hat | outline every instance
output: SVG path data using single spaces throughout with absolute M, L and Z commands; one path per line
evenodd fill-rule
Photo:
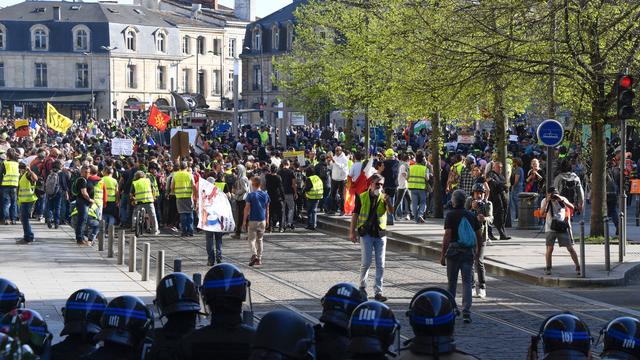
M 392 157 L 396 155 L 395 151 L 392 149 L 390 148 L 386 150 L 384 154 L 385 154 L 386 157 Z
M 547 189 L 547 193 L 552 194 L 558 194 L 558 190 L 554 187 L 552 186 Z
M 476 160 L 474 156 L 472 155 L 467 155 L 466 159 L 473 163 L 475 163 Z

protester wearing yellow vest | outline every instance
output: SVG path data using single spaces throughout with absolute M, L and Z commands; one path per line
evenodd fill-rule
M 193 236 L 194 229 L 193 225 L 194 221 L 193 211 L 194 199 L 196 193 L 192 174 L 188 169 L 188 165 L 186 161 L 180 163 L 180 171 L 175 172 L 173 178 L 171 186 L 171 191 L 175 194 L 177 210 L 180 215 L 180 217 L 182 236 Z
M 3 212 L 4 224 L 6 225 L 10 223 L 14 225 L 17 218 L 17 195 L 16 190 L 18 186 L 19 176 L 19 171 L 16 152 L 13 148 L 7 149 L 6 158 L 7 159 L 0 164 L 0 175 L 2 178 L 0 185 L 2 192 Z
M 118 182 L 112 177 L 113 173 L 113 169 L 110 167 L 105 167 L 103 170 L 103 176 L 102 181 L 105 185 L 107 196 L 107 202 L 103 209 L 102 217 L 104 221 L 106 226 L 111 225 L 115 225 L 116 221 L 116 212 L 118 201 Z
M 408 184 L 408 188 L 411 194 L 411 208 L 414 219 L 416 223 L 425 223 L 424 215 L 426 211 L 427 203 L 427 189 L 429 173 L 425 160 L 424 155 L 421 151 L 416 154 L 416 164 L 410 166 L 409 171 Z
M 37 199 L 35 192 L 35 186 L 37 179 L 37 177 L 26 164 L 20 162 L 20 175 L 18 189 L 18 203 L 20 207 L 20 219 L 23 229 L 23 238 L 15 242 L 18 244 L 31 244 L 34 240 L 34 235 L 29 220 L 33 206 Z
M 309 167 L 305 171 L 306 178 L 304 190 L 307 200 L 307 216 L 308 216 L 306 229 L 311 230 L 315 230 L 317 225 L 317 209 L 319 201 L 323 198 L 323 183 L 319 176 L 315 175 L 313 168 Z
M 385 262 L 386 244 L 387 213 L 393 211 L 393 206 L 388 195 L 382 192 L 384 185 L 384 178 L 378 174 L 373 174 L 369 179 L 369 186 L 368 190 L 359 195 L 356 199 L 356 205 L 351 219 L 349 236 L 352 242 L 356 243 L 361 242 L 360 290 L 366 294 L 366 284 L 369 271 L 372 263 L 371 256 L 375 254 L 376 269 L 374 290 L 375 294 L 375 300 L 383 302 L 387 300 L 383 293 L 383 279 Z
M 88 239 L 91 243 L 95 241 L 100 228 L 100 219 L 98 209 L 99 209 L 98 204 L 94 201 L 89 207 L 87 211 L 86 228 Z M 77 226 L 78 216 L 78 209 L 77 207 L 72 210 L 70 214 L 72 226 Z
M 136 216 L 140 208 L 144 208 L 147 214 L 149 215 L 151 231 L 156 235 L 160 234 L 155 210 L 153 191 L 150 179 L 146 175 L 143 171 L 138 171 L 134 176 L 131 189 L 131 196 L 134 206 L 132 223 L 136 224 L 138 220 Z
M 269 133 L 263 126 L 260 131 L 258 131 L 261 143 L 261 145 L 266 146 L 268 142 L 269 137 Z

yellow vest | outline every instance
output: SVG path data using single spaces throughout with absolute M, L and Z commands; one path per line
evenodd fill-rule
M 134 192 L 135 192 L 134 196 L 135 204 L 143 204 L 152 203 L 154 199 L 153 200 L 153 195 L 151 183 L 148 178 L 142 178 L 132 182 L 132 186 L 134 187 Z
M 5 173 L 2 180 L 1 186 L 10 186 L 17 187 L 19 179 L 19 167 L 17 162 L 13 161 L 6 160 L 4 161 Z
M 98 206 L 95 203 L 91 205 L 88 210 L 88 215 L 93 218 L 96 219 L 97 219 L 97 215 L 96 210 Z M 72 217 L 77 215 L 77 207 L 74 206 L 74 207 L 70 215 Z
M 37 196 L 35 194 L 35 184 L 32 184 L 27 178 L 27 172 L 20 178 L 19 182 L 18 199 L 18 204 L 25 203 L 34 202 L 37 200 Z
M 94 187 L 94 200 L 99 207 L 102 207 L 103 203 L 104 193 L 103 186 L 105 182 L 104 182 L 102 178 Z
M 424 165 L 415 164 L 410 166 L 409 172 L 408 185 L 408 189 L 412 189 L 425 190 L 427 184 L 426 179 L 426 175 L 427 167 Z
M 220 192 L 224 192 L 226 183 L 224 182 L 215 182 L 215 186 L 219 189 Z
M 322 199 L 323 195 L 323 185 L 322 181 L 318 176 L 314 175 L 309 177 L 310 182 L 311 181 L 312 185 L 312 189 L 310 190 L 306 193 L 306 197 L 311 200 L 317 200 Z
M 259 131 L 259 134 L 261 141 L 262 144 L 265 145 L 267 144 L 269 136 L 269 133 L 266 131 Z
M 107 195 L 107 202 L 115 202 L 116 200 L 116 194 L 118 187 L 118 183 L 113 177 L 109 176 L 106 176 L 102 178 L 101 182 L 105 182 L 104 183 L 106 187 Z
M 369 216 L 370 207 L 371 207 L 369 191 L 366 191 L 359 195 L 361 204 L 360 211 L 358 215 L 356 228 L 362 227 L 366 222 Z M 378 220 L 378 224 L 381 230 L 385 230 L 387 225 L 387 215 L 386 206 L 384 200 L 384 194 L 381 193 L 378 198 L 378 204 L 376 210 Z
M 192 187 L 191 174 L 186 171 L 177 171 L 174 175 L 173 179 L 175 186 L 175 195 L 177 199 L 184 198 L 188 198 L 192 197 L 193 192 Z

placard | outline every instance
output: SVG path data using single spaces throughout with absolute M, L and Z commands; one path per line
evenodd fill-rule
M 198 129 L 180 129 L 172 128 L 170 131 L 170 137 L 173 138 L 175 134 L 179 132 L 180 131 L 188 133 L 188 141 L 190 145 L 195 145 L 196 138 L 198 133 Z
M 291 114 L 291 125 L 294 126 L 304 126 L 305 124 L 305 117 L 302 113 L 294 112 L 292 113 Z
M 218 189 L 215 185 L 201 178 L 198 185 L 199 192 L 198 197 L 198 211 L 199 217 L 198 228 L 206 231 L 217 232 L 233 232 L 236 228 L 230 203 L 225 194 Z
M 134 144 L 132 139 L 117 138 L 113 138 L 111 142 L 111 155 L 118 155 L 131 156 L 133 153 L 133 148 Z
M 185 158 L 189 156 L 189 145 L 190 147 L 189 138 L 189 134 L 184 131 L 178 131 L 171 139 L 171 155 L 174 160 L 180 157 Z

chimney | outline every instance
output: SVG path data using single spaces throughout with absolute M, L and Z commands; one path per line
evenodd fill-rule
M 218 9 L 218 0 L 199 0 L 204 8 L 206 8 L 216 10 Z
M 235 0 L 235 4 L 234 11 L 235 16 L 244 21 L 251 22 L 255 20 L 256 14 L 255 7 L 256 9 L 256 0 Z
M 201 11 L 202 7 L 202 5 L 199 0 L 195 0 L 192 4 L 191 18 L 192 18 L 196 19 Z
M 58 6 L 54 6 L 53 9 L 53 20 L 56 21 L 60 21 L 61 19 L 61 8 Z

